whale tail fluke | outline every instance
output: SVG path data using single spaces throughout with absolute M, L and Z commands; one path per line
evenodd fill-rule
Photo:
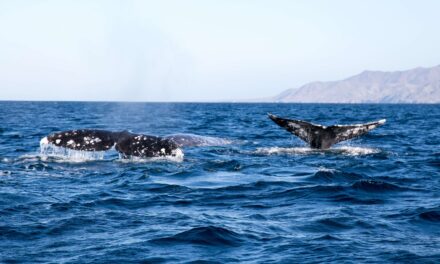
M 281 118 L 269 113 L 268 115 L 270 119 L 280 126 L 309 144 L 312 148 L 325 149 L 330 148 L 332 145 L 340 142 L 346 140 L 361 136 L 367 133 L 378 126 L 382 125 L 387 121 L 384 119 L 373 122 L 363 124 L 347 125 L 342 125 L 324 126 L 307 122 L 306 121 L 290 119 Z
M 278 117 L 272 114 L 268 113 L 269 118 L 273 121 L 280 126 L 284 128 L 288 131 L 301 139 L 307 143 L 312 144 L 313 136 L 312 134 L 316 131 L 318 131 L 323 128 L 322 126 L 313 124 L 311 123 L 300 120 L 286 119 Z
M 335 135 L 335 143 L 336 143 L 347 140 L 364 135 L 365 134 L 381 125 L 385 124 L 386 120 L 387 119 L 383 119 L 381 120 L 367 123 L 363 124 L 347 125 L 335 125 L 328 127 Z

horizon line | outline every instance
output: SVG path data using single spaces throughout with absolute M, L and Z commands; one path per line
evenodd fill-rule
M 270 101 L 236 101 L 238 100 L 232 101 L 123 101 L 101 100 L 28 100 L 0 99 L 0 103 L 7 102 L 25 102 L 58 103 L 134 103 L 143 104 L 141 103 L 150 104 L 190 104 L 227 104 L 225 103 L 234 104 L 301 104 L 308 105 L 312 104 L 329 105 L 435 105 L 440 104 L 440 102 L 434 103 L 422 103 L 400 102 L 389 102 L 385 103 L 379 102 L 353 102 L 349 103 L 319 102 L 292 102 Z

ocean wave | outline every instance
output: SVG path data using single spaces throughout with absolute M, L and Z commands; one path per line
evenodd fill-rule
M 28 240 L 30 236 L 37 234 L 35 233 L 37 232 L 32 232 L 28 230 L 18 230 L 18 228 L 12 226 L 0 225 L 0 238 L 4 239 L 17 240 Z
M 365 205 L 369 205 L 384 204 L 385 202 L 383 199 L 375 198 L 361 197 L 363 196 L 358 197 L 358 196 L 346 193 L 340 193 L 329 197 L 333 202 L 340 203 L 347 203 Z
M 261 180 L 253 182 L 244 184 L 221 187 L 215 189 L 213 190 L 228 192 L 234 192 L 253 191 L 271 189 L 291 187 L 293 183 L 288 181 L 270 181 Z
M 350 182 L 366 178 L 363 175 L 354 173 L 349 173 L 332 169 L 328 169 L 322 168 L 315 173 L 311 176 L 307 178 L 308 180 L 316 182 L 325 182 L 329 183 L 334 182 Z
M 356 228 L 362 228 L 366 225 L 362 222 L 353 217 L 347 217 L 342 216 L 338 217 L 325 217 L 314 219 L 308 223 L 301 227 L 309 232 L 320 233 L 337 233 Z M 334 240 L 331 236 L 323 240 Z
M 352 184 L 352 188 L 356 190 L 359 190 L 367 192 L 379 192 L 396 191 L 405 190 L 405 188 L 399 186 L 394 184 L 388 183 L 383 181 L 371 180 L 360 180 Z
M 342 241 L 344 240 L 336 236 L 327 234 L 325 235 L 323 235 L 315 238 L 312 240 L 316 240 L 333 241 Z
M 274 199 L 279 200 L 283 203 L 289 204 L 292 200 L 293 201 L 300 199 L 305 199 L 307 200 L 317 198 L 317 197 L 324 198 L 338 194 L 346 192 L 346 187 L 339 185 L 307 185 L 303 186 L 299 186 L 297 187 L 278 190 L 272 190 L 266 195 L 261 195 L 261 199 L 265 199 L 273 201 Z
M 440 224 L 440 207 L 433 207 L 429 208 L 423 207 L 419 207 L 417 208 L 412 208 L 403 210 L 390 214 L 386 215 L 387 218 L 393 219 L 399 219 L 408 221 L 415 224 L 423 226 L 427 224 L 436 224 L 434 225 Z M 428 230 L 431 232 L 434 230 Z
M 194 244 L 212 246 L 239 246 L 245 239 L 239 234 L 226 228 L 213 226 L 207 226 L 205 227 L 197 227 L 177 234 L 172 236 L 150 240 L 150 242 L 158 244 L 164 244 L 171 245 L 184 243 L 185 244 L 189 243 Z
M 436 168 L 440 168 L 440 159 L 438 158 L 434 159 L 431 159 L 426 161 L 429 165 Z
M 203 167 L 203 169 L 207 171 L 216 171 L 220 170 L 233 171 L 239 171 L 242 167 L 242 166 L 238 160 L 209 160 Z
M 440 209 L 436 209 L 438 210 L 430 210 L 423 212 L 418 215 L 420 219 L 431 222 L 440 223 Z
M 320 229 L 324 228 L 333 231 L 353 228 L 353 224 L 350 223 L 351 219 L 344 217 L 336 217 L 332 218 L 323 218 L 316 221 L 315 223 L 321 227 Z
M 173 184 L 165 184 L 157 183 L 153 183 L 146 186 L 145 185 L 144 189 L 149 192 L 156 193 L 174 193 L 172 194 L 181 193 L 186 193 L 192 191 L 192 189 L 187 187 Z
M 76 216 L 63 219 L 55 220 L 47 224 L 43 230 L 46 235 L 61 235 L 79 230 L 82 231 L 84 226 L 88 226 L 99 225 L 102 220 L 97 220 L 96 218 L 85 216 Z

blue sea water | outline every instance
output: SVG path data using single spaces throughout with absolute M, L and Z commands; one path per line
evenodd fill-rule
M 90 103 L 68 102 L 0 102 L 0 263 L 219 263 L 234 262 L 257 263 L 440 263 L 440 105 L 347 105 L 303 104 L 209 104 L 175 103 Z M 229 145 L 185 148 L 182 159 L 122 160 L 114 150 L 102 156 L 92 155 L 59 157 L 40 152 L 39 139 L 53 132 L 78 128 L 124 130 L 155 135 L 186 133 L 222 138 L 232 141 Z M 306 145 L 267 118 L 268 112 L 287 117 L 307 120 L 323 124 L 358 123 L 386 118 L 387 123 L 364 137 L 337 145 L 331 150 L 323 151 L 309 150 Z

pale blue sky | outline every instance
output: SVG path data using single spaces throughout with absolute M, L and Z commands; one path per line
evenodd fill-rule
M 273 96 L 286 89 L 297 87 L 308 82 L 336 80 L 356 74 L 364 70 L 403 70 L 420 66 L 428 67 L 440 64 L 440 1 L 369 0 L 325 1 L 246 1 L 242 0 L 158 1 L 111 1 L 107 0 L 41 1 L 0 0 L 0 100 L 101 100 L 124 101 L 200 101 L 235 100 Z

